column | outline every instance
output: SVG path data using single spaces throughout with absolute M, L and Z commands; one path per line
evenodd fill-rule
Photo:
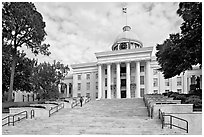
M 136 62 L 136 93 L 135 94 L 137 98 L 140 98 L 141 97 L 140 92 L 140 62 L 138 62 L 140 61 Z
M 107 64 L 107 98 L 110 99 L 111 99 L 111 64 Z
M 101 99 L 102 97 L 102 67 L 100 63 L 98 66 L 98 99 Z
M 190 77 L 187 76 L 187 86 L 186 84 L 187 88 L 187 94 L 190 90 L 190 84 L 191 80 Z
M 116 86 L 117 92 L 117 98 L 121 98 L 121 88 L 120 90 L 121 85 L 120 82 L 121 84 L 120 77 L 120 63 L 118 63 L 116 64 L 117 70 L 117 88 Z
M 131 98 L 130 91 L 130 62 L 126 62 L 126 92 L 127 98 Z
M 67 83 L 66 90 L 66 97 L 70 97 L 69 92 L 69 83 Z
M 151 93 L 150 90 L 152 89 L 149 88 L 151 83 L 150 82 L 150 61 L 146 61 L 146 73 L 145 74 L 146 78 L 144 79 L 146 79 L 145 83 L 145 87 L 146 91 L 145 94 L 147 94 Z

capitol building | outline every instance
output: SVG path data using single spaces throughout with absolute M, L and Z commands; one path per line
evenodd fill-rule
M 198 66 L 194 66 L 193 69 L 169 79 L 164 79 L 162 72 L 161 72 L 156 69 L 160 68 L 153 51 L 153 47 L 145 47 L 142 42 L 138 38 L 136 34 L 131 30 L 131 27 L 126 25 L 122 28 L 122 32 L 118 35 L 113 43 L 110 51 L 103 52 L 99 52 L 95 53 L 96 58 L 98 62 L 94 62 L 75 64 L 71 65 L 73 72 L 72 74 L 65 78 L 64 82 L 67 86 L 65 93 L 64 93 L 66 97 L 74 97 L 87 96 L 92 98 L 90 99 L 104 99 L 137 98 L 141 98 L 145 94 L 159 94 L 170 91 L 182 93 L 188 93 L 193 85 L 199 85 L 200 88 L 202 88 L 202 71 Z

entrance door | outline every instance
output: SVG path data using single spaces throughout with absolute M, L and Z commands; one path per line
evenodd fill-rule
M 121 98 L 126 98 L 126 90 L 122 90 L 124 91 L 121 91 Z
M 105 90 L 105 98 L 107 98 L 107 90 Z

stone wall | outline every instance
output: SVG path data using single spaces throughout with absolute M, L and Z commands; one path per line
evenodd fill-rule
M 28 113 L 28 118 L 31 118 L 31 110 L 33 109 L 35 113 L 33 114 L 35 114 L 35 118 L 38 117 L 48 117 L 49 115 L 49 110 L 41 108 L 26 107 L 20 107 L 16 108 L 9 108 L 9 115 L 13 115 L 19 113 L 23 111 L 27 111 Z
M 153 107 L 153 116 L 154 118 L 158 118 L 159 116 L 159 109 L 163 110 L 161 111 L 164 112 L 166 113 L 164 114 L 169 113 L 189 113 L 193 112 L 193 104 L 155 104 Z
M 188 121 L 188 125 L 189 133 L 187 134 L 194 135 L 201 135 L 202 133 L 202 112 L 193 112 L 191 113 L 164 113 L 166 114 L 170 114 L 170 115 L 178 117 L 184 119 Z M 173 118 L 173 120 L 172 120 L 174 125 L 180 126 L 186 128 L 186 122 Z M 165 117 L 165 123 L 170 121 L 170 117 Z M 174 127 L 172 128 L 177 128 L 175 127 Z M 183 132 L 185 132 L 184 129 Z

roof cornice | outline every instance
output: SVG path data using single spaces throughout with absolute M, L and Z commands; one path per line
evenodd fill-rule
M 88 63 L 84 63 L 76 64 L 72 64 L 71 67 L 72 69 L 81 68 L 94 67 L 95 67 L 97 66 L 97 62 L 90 62 Z
M 152 52 L 153 51 L 153 47 L 142 47 L 144 48 L 129 49 L 125 50 L 121 50 L 111 51 L 101 52 L 95 53 L 96 57 L 97 58 L 109 56 L 116 56 L 121 55 L 132 54 L 143 53 Z

